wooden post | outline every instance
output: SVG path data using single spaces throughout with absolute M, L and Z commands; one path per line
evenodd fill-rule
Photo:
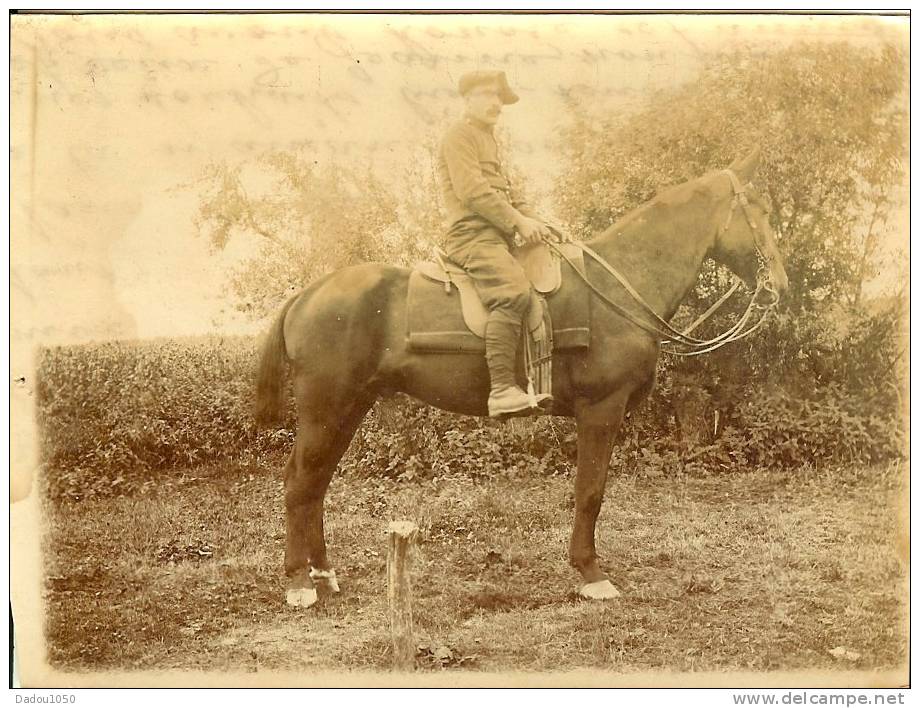
M 391 635 L 393 650 L 393 668 L 397 670 L 409 671 L 413 670 L 416 650 L 414 638 L 411 602 L 411 562 L 410 551 L 418 530 L 417 526 L 409 521 L 395 521 L 388 524 L 388 542 L 387 569 L 389 611 Z

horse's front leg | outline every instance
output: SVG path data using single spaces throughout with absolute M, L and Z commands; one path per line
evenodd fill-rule
M 583 403 L 576 407 L 578 449 L 577 472 L 575 487 L 575 517 L 569 552 L 570 563 L 580 572 L 585 583 L 580 590 L 580 596 L 592 599 L 612 599 L 618 597 L 619 593 L 598 565 L 595 543 L 595 526 L 603 500 L 612 445 L 625 411 L 625 397 L 615 395 L 598 403 Z

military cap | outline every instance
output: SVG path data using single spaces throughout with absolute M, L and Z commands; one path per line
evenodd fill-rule
M 482 84 L 495 81 L 499 84 L 499 95 L 502 101 L 505 105 L 516 103 L 519 99 L 518 95 L 513 92 L 509 86 L 505 72 L 497 70 L 480 70 L 466 73 L 459 78 L 459 93 L 464 96 L 475 87 Z

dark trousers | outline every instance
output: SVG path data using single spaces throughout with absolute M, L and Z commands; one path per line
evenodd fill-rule
M 530 303 L 530 284 L 521 266 L 511 254 L 509 240 L 496 228 L 483 220 L 467 218 L 457 222 L 449 229 L 445 243 L 445 250 L 451 260 L 465 269 L 469 273 L 484 304 L 491 312 L 491 319 L 502 320 L 519 327 Z

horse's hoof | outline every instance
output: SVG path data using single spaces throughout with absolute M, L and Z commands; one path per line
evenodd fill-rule
M 340 593 L 340 588 L 337 582 L 336 574 L 334 570 L 323 570 L 313 568 L 310 572 L 310 577 L 314 584 L 319 583 L 324 583 L 326 588 L 333 593 Z
M 617 598 L 622 595 L 613 584 L 607 579 L 586 584 L 579 590 L 579 594 L 582 598 L 594 600 L 608 600 Z
M 317 593 L 315 588 L 299 588 L 288 590 L 286 596 L 288 606 L 308 608 L 317 602 Z

